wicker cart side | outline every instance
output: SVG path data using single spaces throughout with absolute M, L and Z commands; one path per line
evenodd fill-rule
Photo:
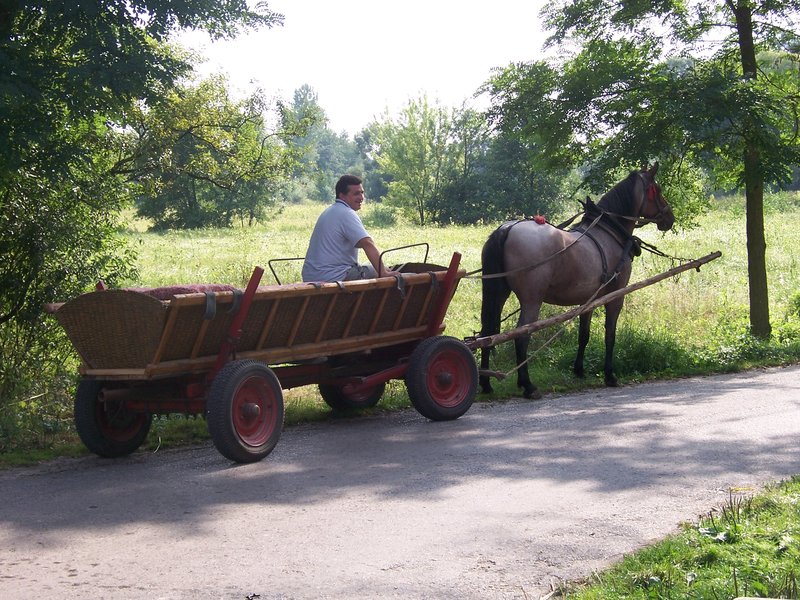
M 168 304 L 145 294 L 126 290 L 103 290 L 80 295 L 59 307 L 55 315 L 84 363 L 84 368 L 95 369 L 140 369 L 151 361 L 155 354 L 161 339 Z

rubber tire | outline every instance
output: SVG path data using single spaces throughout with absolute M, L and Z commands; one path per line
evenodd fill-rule
M 411 402 L 415 409 L 426 418 L 436 421 L 451 420 L 456 419 L 469 410 L 475 398 L 478 382 L 478 371 L 475 359 L 470 349 L 461 341 L 453 337 L 442 336 L 427 338 L 418 345 L 411 354 L 405 380 Z
M 74 422 L 76 430 L 83 444 L 91 451 L 101 457 L 112 458 L 128 455 L 140 447 L 148 435 L 152 422 L 152 415 L 148 413 L 137 413 L 125 411 L 120 403 L 101 402 L 97 396 L 107 382 L 85 379 L 79 382 L 76 392 L 74 407 Z
M 284 405 L 281 385 L 273 371 L 263 363 L 252 360 L 238 360 L 226 364 L 217 375 L 210 386 L 206 403 L 207 426 L 215 447 L 226 458 L 239 463 L 250 463 L 260 461 L 274 449 L 280 437 L 284 419 Z M 259 410 L 255 417 L 242 414 L 244 407 L 255 405 Z
M 379 402 L 383 395 L 385 390 L 385 383 L 381 383 L 358 394 L 346 394 L 341 386 L 326 384 L 319 384 L 318 388 L 321 396 L 328 406 L 335 411 L 346 411 L 356 409 L 364 409 L 373 407 Z

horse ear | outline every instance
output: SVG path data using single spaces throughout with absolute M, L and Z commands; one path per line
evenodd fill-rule
M 651 168 L 649 169 L 649 173 L 652 178 L 655 178 L 657 172 L 659 168 L 659 162 L 655 162 Z

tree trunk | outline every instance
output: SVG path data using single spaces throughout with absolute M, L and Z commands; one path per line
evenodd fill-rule
M 771 333 L 769 314 L 768 289 L 766 265 L 766 242 L 764 230 L 763 203 L 763 176 L 761 168 L 761 158 L 751 123 L 744 123 L 744 173 L 746 200 L 746 226 L 751 333 L 757 337 L 768 338 Z M 740 0 L 734 8 L 743 73 L 745 80 L 755 81 L 757 75 L 757 64 L 753 36 L 752 13 L 748 2 Z
M 746 150 L 745 165 L 746 197 L 746 226 L 750 314 L 750 324 L 753 335 L 767 339 L 771 333 L 769 313 L 768 290 L 766 263 L 766 243 L 764 229 L 763 206 L 763 179 L 758 171 L 760 157 L 757 149 L 750 147 Z

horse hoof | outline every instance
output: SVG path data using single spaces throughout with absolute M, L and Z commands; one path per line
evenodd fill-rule
M 493 393 L 493 388 L 490 386 L 481 386 L 481 393 L 484 394 L 489 394 Z
M 616 378 L 605 378 L 605 383 L 607 387 L 619 387 L 619 384 Z
M 524 398 L 534 400 L 540 400 L 542 397 L 542 393 L 537 389 L 535 388 L 530 390 L 526 390 L 523 395 Z

